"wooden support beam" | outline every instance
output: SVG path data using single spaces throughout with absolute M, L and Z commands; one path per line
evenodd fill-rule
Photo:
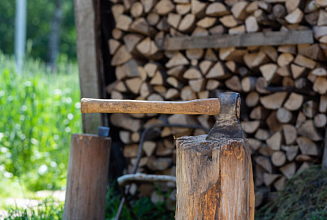
M 264 46 L 271 45 L 271 46 L 282 45 L 310 44 L 314 42 L 313 37 L 313 32 L 310 30 L 305 30 L 301 31 L 275 32 L 246 33 L 239 35 L 217 35 L 186 37 L 176 37 L 170 38 L 166 38 L 161 49 L 166 50 L 174 50 L 197 49 L 212 48 L 235 47 L 260 46 Z
M 108 180 L 109 163 L 109 159 L 111 144 L 111 138 L 99 137 L 95 135 L 90 135 L 72 134 L 67 177 L 67 184 L 65 204 L 63 216 L 63 220 L 92 219 L 105 219 L 106 196 Z
M 100 25 L 100 16 L 96 16 L 100 13 L 100 0 L 94 1 L 74 0 L 75 10 L 75 17 L 77 41 L 77 53 L 79 72 L 79 76 L 81 93 L 81 97 L 105 98 L 102 96 L 104 89 L 100 87 L 104 81 L 103 77 L 101 45 L 99 33 Z M 82 114 L 83 129 L 83 133 L 96 134 L 98 127 L 102 125 L 102 119 L 100 113 L 94 114 Z
M 232 140 L 223 138 L 218 141 L 211 141 L 205 140 L 206 135 L 201 135 L 192 137 L 182 137 L 178 139 L 176 144 L 177 152 L 176 179 L 177 177 L 177 208 L 175 216 L 176 220 L 193 219 L 231 219 L 254 220 L 254 194 L 252 170 L 250 151 L 246 139 L 242 139 Z

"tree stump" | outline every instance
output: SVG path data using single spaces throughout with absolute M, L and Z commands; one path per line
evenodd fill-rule
M 105 219 L 106 193 L 108 181 L 109 161 L 111 138 L 99 137 L 95 135 L 79 134 L 72 134 L 71 139 L 71 144 L 67 178 L 67 184 L 65 204 L 63 216 L 63 220 L 72 220 L 89 219 L 100 220 Z
M 249 147 L 247 140 L 243 138 L 232 139 L 228 138 L 222 138 L 218 141 L 206 140 L 206 135 L 191 137 L 182 137 L 177 140 L 177 165 L 176 169 L 177 187 L 177 197 L 176 220 L 185 220 L 183 219 L 198 220 L 202 219 L 211 220 L 254 220 L 254 192 L 252 168 Z

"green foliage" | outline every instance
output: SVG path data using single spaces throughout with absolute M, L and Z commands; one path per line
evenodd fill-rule
M 148 220 L 156 219 L 157 220 L 165 220 L 174 219 L 174 212 L 167 210 L 164 203 L 159 203 L 155 205 L 151 202 L 150 198 L 146 197 L 142 197 L 135 200 L 130 199 L 130 203 L 132 207 L 133 212 L 137 219 Z M 121 194 L 115 194 L 112 187 L 108 189 L 107 197 L 106 210 L 106 219 L 110 220 L 115 218 L 121 199 Z M 128 220 L 134 220 L 130 213 L 128 209 L 125 204 L 121 215 L 121 219 Z
M 27 54 L 29 57 L 40 58 L 44 61 L 46 61 L 47 57 L 48 42 L 50 30 L 50 22 L 52 18 L 55 7 L 55 1 L 45 0 L 34 0 L 32 1 L 27 1 L 27 20 L 26 24 Z M 63 18 L 60 31 L 61 44 L 60 45 L 60 59 L 76 60 L 76 35 L 74 19 L 74 2 L 69 0 L 62 0 L 62 14 Z M 0 34 L 1 38 L 0 43 L 0 49 L 6 54 L 14 54 L 14 41 L 15 13 L 16 1 L 0 1 Z
M 81 132 L 80 94 L 78 82 L 77 66 L 62 62 L 59 66 L 59 72 L 51 75 L 43 73 L 47 71 L 42 62 L 33 60 L 26 60 L 24 72 L 20 75 L 16 74 L 14 70 L 14 60 L 0 53 L 0 164 L 0 179 L 4 178 L 9 179 L 13 182 L 17 182 L 16 179 L 29 190 L 34 191 L 45 189 L 59 189 L 65 186 L 69 152 L 70 134 Z M 0 196 L 8 195 L 5 190 L 0 191 Z
M 18 207 L 10 208 L 8 210 L 8 216 L 3 220 L 23 220 L 21 219 L 28 220 L 58 220 L 62 219 L 64 205 L 55 203 L 53 199 L 50 198 L 45 200 L 44 199 L 43 203 L 36 207 L 26 209 L 16 208 Z
M 322 220 L 327 218 L 327 170 L 321 170 L 321 166 L 314 166 L 309 169 L 305 170 L 291 179 L 287 184 L 284 190 L 280 192 L 275 200 L 262 207 L 256 214 L 256 219 L 265 220 L 278 220 L 282 219 L 295 220 L 301 219 Z

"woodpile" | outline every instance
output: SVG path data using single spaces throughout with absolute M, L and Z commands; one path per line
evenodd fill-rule
M 218 92 L 233 91 L 241 93 L 243 100 L 241 114 L 242 127 L 249 141 L 254 167 L 255 186 L 257 191 L 271 191 L 282 190 L 286 181 L 311 164 L 321 162 L 323 134 L 327 123 L 326 115 L 327 107 L 327 72 L 326 68 L 327 44 L 327 1 L 317 0 L 286 0 L 246 1 L 226 0 L 222 2 L 190 0 L 111 0 L 113 16 L 116 24 L 108 43 L 111 56 L 111 65 L 115 67 L 115 75 L 117 80 L 107 87 L 107 92 L 112 99 L 129 99 L 159 101 L 166 100 L 189 100 L 202 98 L 216 97 Z M 129 161 L 128 173 L 135 162 L 141 132 L 150 125 L 167 123 L 200 125 L 208 129 L 212 127 L 215 118 L 206 116 L 142 114 L 111 114 L 110 119 L 111 125 L 120 127 L 119 138 L 125 144 L 124 155 Z M 175 175 L 175 137 L 204 134 L 204 130 L 198 129 L 161 127 L 154 129 L 147 135 L 138 172 Z M 303 44 L 302 38 L 295 31 L 313 30 L 312 43 Z M 160 201 L 150 186 L 141 184 L 139 188 L 142 195 L 152 194 L 153 202 Z M 236 37 L 241 34 L 245 35 L 241 40 L 248 43 L 229 42 L 228 38 Z M 278 37 L 262 40 L 274 31 L 279 31 L 278 36 L 291 36 L 278 39 Z M 164 192 L 174 186 L 160 184 Z M 176 197 L 171 195 L 167 204 L 171 204 Z M 214 41 L 221 36 L 227 41 L 222 42 Z M 245 34 L 251 34 L 257 38 L 247 39 Z M 226 45 L 218 49 L 214 45 Z M 200 39 L 213 39 L 204 41 Z

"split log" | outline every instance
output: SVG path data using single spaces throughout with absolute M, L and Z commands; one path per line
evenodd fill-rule
M 191 32 L 195 25 L 196 17 L 192 14 L 187 14 L 181 21 L 179 26 L 178 29 L 179 31 L 184 32 Z
M 253 133 L 258 129 L 260 125 L 260 121 L 248 121 L 246 122 L 245 121 L 241 122 L 241 124 L 242 128 L 245 133 L 249 133 L 249 134 Z
M 225 81 L 225 83 L 226 87 L 232 90 L 233 91 L 241 92 L 242 90 L 241 84 L 240 80 L 238 76 L 234 76 L 229 79 Z
M 191 88 L 194 92 L 199 92 L 203 90 L 205 86 L 206 82 L 206 80 L 202 78 L 199 79 L 189 80 L 189 84 Z
M 179 52 L 176 52 L 165 65 L 167 68 L 171 68 L 176 66 L 187 65 L 189 64 L 189 61 L 185 58 L 183 54 Z
M 224 218 L 231 216 L 236 219 L 254 219 L 254 192 L 252 178 L 252 171 L 248 146 L 244 140 L 235 141 L 230 144 L 226 138 L 219 142 L 205 141 L 205 135 L 193 137 L 184 137 L 177 140 L 177 165 L 176 169 L 177 185 L 177 202 L 176 219 L 209 219 L 215 216 L 220 216 Z M 236 193 L 239 197 L 233 200 L 234 196 L 225 196 L 224 192 L 228 192 L 229 195 Z M 209 178 L 213 185 L 202 181 L 208 178 L 203 178 L 204 176 Z M 234 204 L 233 207 L 238 207 L 243 210 L 228 208 L 229 204 Z M 199 184 L 203 184 L 204 189 L 203 192 L 195 189 L 199 189 Z M 192 173 L 191 177 L 191 181 L 187 178 L 186 173 Z M 202 171 L 206 170 L 206 172 L 199 172 L 195 170 L 202 166 Z M 206 148 L 210 145 L 212 146 L 209 154 Z M 198 166 L 188 166 L 196 163 L 202 165 Z M 237 193 L 234 189 L 244 189 Z M 194 192 L 198 192 L 199 196 L 194 196 Z M 233 190 L 229 187 L 236 184 Z M 226 157 L 227 154 L 235 156 L 230 157 Z M 215 172 L 219 167 L 220 173 Z M 244 159 L 242 160 L 237 159 L 238 156 Z M 218 143 L 225 147 L 219 147 Z M 243 178 L 235 178 L 240 175 Z M 244 146 L 248 149 L 246 153 Z M 222 175 L 227 175 L 223 178 L 221 178 Z M 190 207 L 191 203 L 195 206 Z M 203 169 L 204 165 L 207 169 Z
M 312 140 L 317 141 L 322 140 L 322 139 L 321 135 L 317 132 L 312 120 L 306 120 L 298 129 L 298 134 L 311 139 Z
M 269 147 L 273 150 L 277 150 L 276 151 L 280 150 L 283 138 L 281 132 L 279 132 L 281 131 L 277 132 L 270 137 L 268 138 L 266 142 Z
M 273 153 L 271 158 L 272 160 L 272 164 L 277 167 L 279 167 L 285 164 L 286 162 L 286 158 L 285 154 L 281 151 L 277 151 Z
M 205 12 L 207 14 L 205 15 L 218 17 L 230 14 L 230 12 L 229 12 L 224 4 L 219 2 L 216 2 L 209 4 Z
M 128 31 L 133 21 L 129 16 L 122 14 L 118 17 L 115 28 L 125 31 Z
M 234 17 L 239 20 L 245 20 L 247 17 L 246 7 L 248 6 L 248 2 L 238 2 L 232 6 L 231 11 Z
M 271 163 L 267 158 L 262 156 L 258 156 L 255 160 L 255 162 L 267 171 L 267 172 L 272 173 L 272 167 Z
M 213 17 L 206 17 L 202 19 L 197 22 L 196 25 L 203 28 L 207 28 L 206 29 L 211 27 L 216 23 L 217 19 Z
M 191 8 L 192 6 L 191 10 L 192 14 L 196 15 L 195 16 L 200 18 L 205 16 L 205 11 L 208 4 L 206 2 L 202 2 L 197 0 L 192 0 L 191 3 Z
M 259 94 L 257 92 L 253 91 L 249 93 L 248 93 L 246 97 L 245 102 L 248 107 L 252 107 L 256 106 L 259 102 Z M 327 102 L 327 99 L 326 100 Z M 326 108 L 327 110 L 327 107 Z
M 303 101 L 303 96 L 295 93 L 291 93 L 284 105 L 284 106 L 287 110 L 294 111 L 298 110 L 302 105 Z
M 249 33 L 258 32 L 260 28 L 258 22 L 257 24 L 257 19 L 253 16 L 248 16 L 245 21 L 246 32 L 247 31 Z
M 261 68 L 259 68 L 268 85 L 269 85 L 272 80 L 273 80 L 278 68 L 279 67 L 275 64 L 271 63 L 270 64 L 266 64 L 259 67 Z
M 197 68 L 192 67 L 190 68 L 186 71 L 185 72 L 183 76 L 184 79 L 189 79 L 189 80 L 193 79 L 197 79 L 202 78 L 202 74 L 201 73 Z
M 327 122 L 327 118 L 325 114 L 317 114 L 314 118 L 314 125 L 318 128 L 322 128 L 326 126 Z
M 269 186 L 274 183 L 277 179 L 281 177 L 283 175 L 277 174 L 272 174 L 264 173 L 264 177 L 263 175 L 265 185 L 268 186 Z
M 293 125 L 289 124 L 285 124 L 284 126 L 283 124 L 283 130 L 285 142 L 288 145 L 290 145 L 294 143 L 297 137 L 297 131 L 295 127 Z
M 292 12 L 288 14 L 285 18 L 286 21 L 291 24 L 297 24 L 301 22 L 303 18 L 303 14 L 304 15 L 302 11 L 298 8 L 296 9 Z
M 143 145 L 143 151 L 145 152 L 146 156 L 151 157 L 154 152 L 156 147 L 156 143 L 152 141 L 145 141 Z
M 264 120 L 268 115 L 269 111 L 262 107 L 262 106 L 258 106 L 256 107 L 252 110 L 250 114 L 250 118 L 256 120 Z
M 124 45 L 123 45 L 117 49 L 111 61 L 111 65 L 114 66 L 120 65 L 126 62 L 132 58 L 131 54 L 129 53 Z
M 124 128 L 124 129 L 136 132 L 141 128 L 141 120 L 131 118 L 131 117 L 126 114 L 121 114 L 115 113 L 111 115 L 110 118 L 111 123 L 115 126 Z
M 286 109 L 282 107 L 278 109 L 276 113 L 276 118 L 277 118 L 279 122 L 284 123 L 289 123 L 292 119 L 293 116 L 291 112 Z
M 298 137 L 296 140 L 297 144 L 298 144 L 302 154 L 309 155 L 317 156 L 318 154 L 318 149 L 315 143 L 308 138 L 304 137 Z
M 168 157 L 162 158 L 164 157 L 158 158 L 151 157 L 148 161 L 147 166 L 150 170 L 157 171 L 161 171 L 165 170 L 171 165 L 173 161 L 172 158 L 166 158 Z
M 284 189 L 286 178 L 285 177 L 281 177 L 281 178 L 276 181 L 275 180 L 274 187 L 279 191 L 280 191 Z
M 281 167 L 280 166 L 280 170 L 287 179 L 289 179 L 294 176 L 296 170 L 296 166 L 295 162 L 291 162 L 293 163 L 290 163 Z
M 263 106 L 268 109 L 277 109 L 281 107 L 287 95 L 287 92 L 276 92 L 276 93 L 269 95 L 261 97 L 260 96 L 260 101 Z
M 190 86 L 186 86 L 181 90 L 181 94 L 180 95 L 182 100 L 186 101 L 191 100 L 197 99 L 196 93 L 194 92 Z
M 298 146 L 288 146 L 282 145 L 282 150 L 286 151 L 287 160 L 289 161 L 293 161 L 297 155 L 298 153 Z
M 190 12 L 191 10 L 191 6 L 192 8 L 191 4 L 177 4 L 176 7 L 176 12 L 181 15 L 184 15 Z
M 256 132 L 254 137 L 259 140 L 266 141 L 270 136 L 271 135 L 269 131 L 267 130 L 261 129 L 259 128 Z
M 295 59 L 294 62 L 295 63 L 301 66 L 305 67 L 309 69 L 314 69 L 316 66 L 316 62 L 314 60 L 310 59 L 298 54 Z
M 320 94 L 326 94 L 327 90 L 327 81 L 326 77 L 322 77 L 321 76 L 317 77 L 313 85 L 313 89 L 314 91 L 319 93 Z
M 237 26 L 237 24 L 238 24 L 233 15 L 226 15 L 222 17 L 219 20 L 225 27 L 230 28 Z
M 156 26 L 158 23 L 160 19 L 160 16 L 156 13 L 149 13 L 146 17 L 146 19 L 149 25 L 152 26 Z
M 206 76 L 207 79 L 218 79 L 218 80 L 227 78 L 231 75 L 227 73 L 225 67 L 224 67 L 222 62 L 217 62 L 210 70 Z
M 154 12 L 160 15 L 166 15 L 171 12 L 175 9 L 175 5 L 169 0 L 160 0 L 162 1 L 158 1 L 158 2 L 155 6 L 153 10 L 153 12 Z
M 289 53 L 283 53 L 279 55 L 277 61 L 278 65 L 281 67 L 285 66 L 290 64 L 294 59 L 293 55 Z
M 169 12 L 167 19 L 168 24 L 176 29 L 177 29 L 180 23 L 182 16 L 180 14 L 170 13 Z
M 131 16 L 135 18 L 142 16 L 144 11 L 143 4 L 140 2 L 134 2 L 131 7 L 130 12 Z

